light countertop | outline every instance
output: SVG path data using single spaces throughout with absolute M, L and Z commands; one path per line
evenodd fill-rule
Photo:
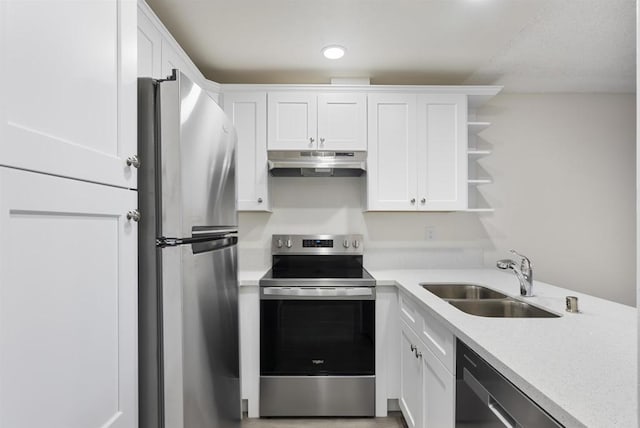
M 634 308 L 533 280 L 533 297 L 521 299 L 563 315 L 559 318 L 488 318 L 466 314 L 420 287 L 421 282 L 448 282 L 473 283 L 489 287 L 519 299 L 519 283 L 514 274 L 493 269 L 446 270 L 369 270 L 381 285 L 395 285 L 410 294 L 462 340 L 559 421 L 567 426 L 612 427 L 637 427 L 637 312 Z M 566 295 L 578 296 L 580 313 L 576 314 L 564 312 Z
M 637 409 L 637 312 L 634 308 L 534 280 L 533 297 L 524 298 L 519 296 L 519 283 L 514 274 L 493 269 L 369 270 L 380 286 L 396 286 L 410 295 L 445 326 L 560 422 L 568 427 L 578 426 L 601 427 L 638 427 Z M 560 314 L 561 318 L 488 318 L 471 315 L 461 311 L 420 287 L 420 282 L 455 283 L 473 283 L 488 287 Z M 239 286 L 256 286 L 264 272 L 245 272 L 239 274 Z M 578 296 L 580 313 L 574 314 L 564 312 L 566 295 Z

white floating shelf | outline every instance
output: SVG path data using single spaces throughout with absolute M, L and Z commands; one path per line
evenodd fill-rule
M 490 126 L 492 124 L 489 122 L 468 122 L 468 130 L 470 134 L 476 134 L 482 131 Z
M 494 209 L 494 208 L 469 208 L 464 211 L 469 212 L 487 213 L 496 211 Z
M 470 184 L 491 184 L 492 182 L 492 180 L 487 178 L 482 178 L 484 179 L 469 179 L 468 182 Z
M 489 155 L 491 154 L 491 150 L 482 150 L 472 149 L 468 149 L 467 154 L 471 156 L 478 156 Z

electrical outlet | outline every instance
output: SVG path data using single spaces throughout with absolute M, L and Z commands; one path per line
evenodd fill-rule
M 425 237 L 427 241 L 430 241 L 435 240 L 436 233 L 435 226 L 427 226 L 426 228 L 426 232 Z

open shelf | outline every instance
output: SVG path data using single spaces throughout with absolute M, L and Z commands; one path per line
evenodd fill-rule
M 491 124 L 490 122 L 486 122 L 475 121 L 471 122 L 468 122 L 468 129 L 469 133 L 474 135 L 482 131 L 490 126 Z
M 494 208 L 468 208 L 464 211 L 468 212 L 485 213 L 490 213 L 495 211 Z
M 493 152 L 490 150 L 479 150 L 474 148 L 470 148 L 467 150 L 467 154 L 471 156 L 478 156 L 489 155 Z
M 475 179 L 468 179 L 468 184 L 491 184 L 492 182 L 492 180 L 488 178 L 477 178 Z

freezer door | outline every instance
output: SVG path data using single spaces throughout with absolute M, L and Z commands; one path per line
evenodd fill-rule
M 207 251 L 206 243 L 173 247 L 163 249 L 163 317 L 164 413 L 165 427 L 197 428 L 202 427 L 236 428 L 240 426 L 241 408 L 239 370 L 237 251 L 234 238 L 211 242 L 211 250 Z M 175 269 L 175 265 L 181 265 L 180 274 Z
M 236 135 L 234 127 L 222 110 L 205 91 L 178 71 L 176 82 L 161 82 L 161 122 L 163 207 L 167 214 L 176 207 L 181 207 L 181 219 L 164 218 L 167 227 L 175 228 L 174 220 L 179 220 L 181 225 L 180 232 L 163 228 L 163 236 L 191 236 L 192 226 L 237 226 L 235 167 L 235 157 Z

